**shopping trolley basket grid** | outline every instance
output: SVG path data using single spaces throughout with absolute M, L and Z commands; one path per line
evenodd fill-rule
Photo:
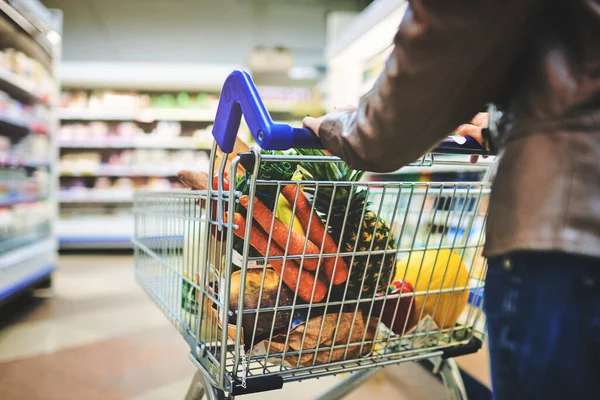
M 443 326 L 455 307 L 452 299 L 483 287 L 485 263 L 481 255 L 489 189 L 489 183 L 399 182 L 272 181 L 250 178 L 250 204 L 256 195 L 273 190 L 277 198 L 285 186 L 291 185 L 318 198 L 320 191 L 331 190 L 333 200 L 337 191 L 360 192 L 366 197 L 360 217 L 372 211 L 379 217 L 373 226 L 359 226 L 355 237 L 376 237 L 381 224 L 386 223 L 391 234 L 377 244 L 374 239 L 360 249 L 357 241 L 348 248 L 339 247 L 337 253 L 293 254 L 286 245 L 281 255 L 254 255 L 249 240 L 245 240 L 241 253 L 234 251 L 233 221 L 228 221 L 224 230 L 219 231 L 220 220 L 210 213 L 220 200 L 228 210 L 239 209 L 239 198 L 213 192 L 174 191 L 166 193 L 137 193 L 135 200 L 136 276 L 140 284 L 185 337 L 199 357 L 208 359 L 207 370 L 218 385 L 225 387 L 228 383 L 256 377 L 280 376 L 285 380 L 293 380 L 384 365 L 406 360 L 427 357 L 483 337 L 483 327 L 478 325 L 481 315 L 481 307 L 468 307 L 455 323 Z M 291 302 L 283 304 L 280 297 L 285 284 L 279 279 L 275 303 L 232 307 L 225 287 L 230 284 L 234 267 L 225 263 L 238 257 L 240 283 L 238 297 L 243 300 L 250 271 L 263 271 L 266 264 L 294 262 L 304 271 L 305 263 L 311 259 L 341 258 L 347 260 L 351 276 L 354 261 L 360 260 L 360 265 L 378 264 L 379 271 L 372 286 L 385 288 L 392 284 L 393 276 L 382 274 L 383 267 L 403 261 L 421 270 L 426 257 L 430 257 L 446 287 L 432 287 L 434 275 L 424 276 L 424 283 L 408 293 L 350 297 L 347 281 L 340 296 L 332 298 L 332 284 L 327 289 L 327 295 L 323 301 L 304 302 L 295 294 Z M 383 324 L 383 312 L 388 304 L 395 304 L 397 311 L 405 299 L 419 299 L 424 303 L 433 298 L 433 306 L 412 311 L 418 321 L 432 313 L 442 326 L 431 324 L 415 329 L 406 319 L 400 331 L 395 333 Z M 297 328 L 295 320 L 298 315 L 312 327 L 294 336 L 278 337 Z M 295 157 L 265 156 L 260 163 L 295 162 Z M 451 260 L 467 266 L 469 276 L 465 279 L 450 267 Z M 264 294 L 266 276 L 263 272 L 258 283 L 259 299 Z M 313 162 L 340 163 L 336 158 L 326 157 Z M 348 196 L 344 216 L 348 218 L 352 196 Z M 273 230 L 266 232 L 270 245 L 273 241 Z M 366 269 L 358 291 L 364 291 Z M 247 219 L 248 228 L 251 232 L 256 223 Z M 331 201 L 329 213 L 339 206 Z M 235 174 L 235 161 L 231 167 L 231 175 Z M 248 215 L 252 214 L 252 204 L 248 205 Z M 275 326 L 283 319 L 285 327 Z M 324 216 L 325 225 L 329 223 L 329 216 Z M 453 260 L 445 256 L 451 251 Z

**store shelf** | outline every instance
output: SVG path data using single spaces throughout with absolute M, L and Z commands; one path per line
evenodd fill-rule
M 213 122 L 216 111 L 212 110 L 186 109 L 158 109 L 136 110 L 114 110 L 110 109 L 102 110 L 94 109 L 90 110 L 86 109 L 75 109 L 63 108 L 58 110 L 58 118 L 64 121 L 68 120 L 81 121 L 134 121 L 147 123 L 157 121 L 180 121 Z
M 4 115 L 0 115 L 0 134 L 4 135 L 7 134 L 11 134 L 16 135 L 23 136 L 29 133 L 29 129 L 28 125 L 14 118 Z
M 0 90 L 1 90 L 22 101 L 29 103 L 36 102 L 37 97 L 34 84 L 26 79 L 22 78 L 7 70 L 0 70 Z
M 50 164 L 47 162 L 39 162 L 23 160 L 13 157 L 0 154 L 0 169 L 13 168 L 19 168 L 36 169 L 49 168 Z
M 21 247 L 4 254 L 0 255 L 0 303 L 5 301 L 10 297 L 35 284 L 48 278 L 56 268 L 56 242 L 52 239 L 45 240 L 28 246 Z
M 35 222 L 30 221 L 26 224 L 20 225 L 22 226 L 18 229 L 13 228 L 9 231 L 6 230 L 7 226 L 5 224 L 0 235 L 0 255 L 8 251 L 30 245 L 43 240 L 51 236 L 52 219 L 40 219 Z M 24 217 L 23 212 L 13 212 L 12 214 L 13 218 L 15 215 L 22 220 Z
M 47 134 L 48 132 L 48 127 L 44 124 L 33 123 L 31 126 L 27 124 L 20 120 L 4 115 L 0 115 L 0 135 L 7 136 L 19 137 L 20 138 L 30 133 Z
M 117 204 L 122 203 L 133 203 L 133 193 L 116 193 L 112 194 L 108 193 L 95 193 L 95 190 L 94 190 L 81 193 L 61 192 L 59 196 L 59 202 L 66 204 L 73 203 L 71 204 L 100 203 L 113 203 Z
M 43 264 L 40 266 L 33 264 L 28 269 L 24 268 L 14 273 L 12 277 L 4 277 L 0 282 L 0 304 L 12 296 L 49 278 L 56 268 L 56 264 Z
M 216 110 L 188 109 L 155 109 L 147 112 L 154 120 L 175 121 L 183 121 L 213 122 L 216 114 Z
M 126 168 L 122 169 L 108 168 L 100 168 L 95 171 L 82 171 L 78 172 L 62 171 L 61 170 L 60 177 L 99 177 L 101 176 L 112 177 L 173 177 L 177 175 L 177 170 L 151 169 L 144 168 L 136 169 Z
M 109 248 L 113 249 L 118 248 L 132 248 L 131 240 L 134 232 L 134 223 L 133 216 L 116 215 L 115 216 L 80 217 L 72 219 L 62 219 L 58 222 L 57 227 L 60 248 L 65 249 L 88 248 Z
M 31 203 L 46 200 L 42 197 L 37 196 L 34 196 L 30 197 L 21 197 L 9 199 L 0 199 L 0 207 L 10 207 L 15 205 L 27 203 Z
M 15 167 L 19 167 L 21 166 L 28 169 L 37 169 L 50 168 L 50 164 L 48 163 L 43 163 L 45 162 L 40 163 L 31 161 L 27 161 L 21 164 L 13 165 Z
M 47 253 L 56 249 L 56 242 L 49 238 L 37 243 L 17 248 L 5 253 L 0 253 L 0 271 L 13 265 L 16 265 L 24 262 L 33 257 Z
M 177 139 L 173 139 L 168 142 L 162 141 L 149 141 L 129 142 L 116 140 L 112 141 L 111 140 L 98 142 L 82 141 L 64 141 L 59 143 L 59 148 L 70 149 L 156 149 L 179 150 L 210 150 L 210 147 L 205 145 L 199 144 L 192 141 L 182 141 Z

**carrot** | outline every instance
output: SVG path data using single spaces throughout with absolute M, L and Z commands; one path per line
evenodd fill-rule
M 302 234 L 292 230 L 285 224 L 275 217 L 273 220 L 273 214 L 265 204 L 256 197 L 254 201 L 253 217 L 263 229 L 266 233 L 271 233 L 273 241 L 284 250 L 287 246 L 289 255 L 302 255 L 304 250 L 304 243 L 306 242 L 306 250 L 305 254 L 314 254 L 318 255 L 320 252 L 319 248 Z M 303 264 L 306 269 L 313 271 L 317 269 L 319 260 L 316 258 L 305 258 Z M 240 197 L 240 203 L 247 209 L 249 199 L 246 195 Z M 271 231 L 271 222 L 273 221 L 272 234 Z
M 284 283 L 293 291 L 297 293 L 299 298 L 308 303 L 322 301 L 327 293 L 327 286 L 321 279 L 317 278 L 311 272 L 305 271 L 300 272 L 298 264 L 292 260 L 286 260 L 285 264 L 280 260 L 271 260 L 270 263 L 274 270 L 281 276 Z M 268 239 L 268 235 L 258 227 L 252 225 L 250 237 L 250 244 L 258 251 L 265 256 L 268 251 L 269 255 L 278 257 L 284 255 L 283 250 L 272 241 L 268 250 Z M 245 238 L 246 221 L 240 213 L 234 213 L 234 224 L 239 227 L 233 231 L 237 236 L 243 239 Z M 227 221 L 228 216 L 226 212 L 225 217 Z M 315 286 L 314 295 L 311 294 Z
M 296 203 L 296 207 L 295 212 L 310 240 L 318 246 L 322 246 L 321 250 L 325 253 L 338 253 L 338 248 L 335 242 L 331 236 L 327 231 L 323 223 L 317 213 L 313 211 L 311 220 L 311 204 L 304 194 L 300 191 L 296 197 L 297 189 L 295 185 L 288 185 L 282 188 L 281 192 L 290 204 Z M 338 257 L 336 262 L 335 256 L 325 257 L 323 265 L 325 275 L 329 281 L 336 285 L 340 284 L 346 281 L 348 277 L 348 268 L 342 257 Z M 309 220 L 311 227 L 308 226 Z

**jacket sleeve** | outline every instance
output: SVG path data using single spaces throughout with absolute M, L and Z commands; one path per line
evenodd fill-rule
M 319 135 L 326 148 L 343 159 L 353 168 L 381 172 L 393 171 L 416 160 L 462 123 L 469 120 L 489 102 L 493 102 L 506 86 L 510 71 L 523 48 L 528 30 L 537 18 L 540 0 L 466 0 L 462 1 L 440 0 L 413 0 L 410 5 L 394 39 L 394 48 L 372 90 L 362 98 L 356 111 L 339 111 L 327 115 L 321 125 Z

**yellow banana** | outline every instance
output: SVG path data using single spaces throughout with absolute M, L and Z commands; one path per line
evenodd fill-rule
M 276 207 L 276 217 L 290 227 L 290 221 L 292 221 L 292 207 L 284 196 L 280 194 L 278 200 Z M 297 216 L 293 215 L 292 230 L 304 235 L 305 233 L 299 220 Z M 302 173 L 298 170 L 293 174 L 292 180 L 297 181 L 302 180 Z
M 284 223 L 289 226 L 292 219 L 292 211 L 291 206 L 284 196 L 280 194 L 278 200 L 276 208 L 276 217 Z M 293 218 L 292 229 L 295 231 L 304 235 L 304 231 L 298 217 L 294 215 Z

